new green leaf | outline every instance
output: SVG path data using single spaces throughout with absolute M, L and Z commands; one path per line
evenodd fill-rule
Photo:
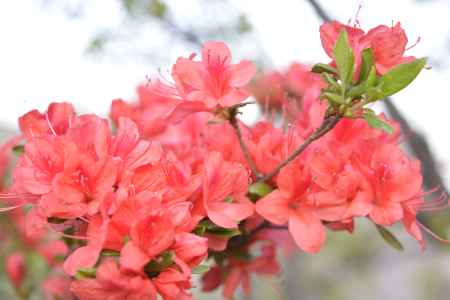
M 324 73 L 337 74 L 338 72 L 335 68 L 331 66 L 326 64 L 319 63 L 315 65 L 314 65 L 311 71 L 314 73 Z
M 348 41 L 348 35 L 346 31 L 342 30 L 337 40 L 334 50 L 334 56 L 337 67 L 340 77 L 341 81 L 346 84 L 350 83 L 352 79 L 353 75 L 354 67 L 354 55 Z
M 371 70 L 374 65 L 374 61 L 373 52 L 371 48 L 367 48 L 362 51 L 362 60 L 360 74 L 359 80 L 358 82 L 360 83 L 366 80 L 368 77 Z
M 378 231 L 384 240 L 392 247 L 397 250 L 402 251 L 404 250 L 404 248 L 400 241 L 388 230 L 384 227 L 379 225 L 376 225 Z
M 380 78 L 379 85 L 382 91 L 384 97 L 392 95 L 400 91 L 410 84 L 418 75 L 425 66 L 428 58 L 421 58 L 415 60 L 411 62 L 398 65 L 389 71 Z
M 375 115 L 370 113 L 366 113 L 365 115 L 364 113 L 364 118 L 367 122 L 370 127 L 383 130 L 390 134 L 394 133 L 393 132 L 393 128 L 388 124 L 382 120 L 380 119 Z

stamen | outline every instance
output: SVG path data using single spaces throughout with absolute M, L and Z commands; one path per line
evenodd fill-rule
M 36 199 L 40 197 L 38 195 L 28 194 L 14 194 L 4 193 L 0 193 L 0 199 L 16 200 L 20 200 L 25 198 L 28 199 Z
M 71 239 L 84 240 L 88 240 L 88 237 L 79 236 L 75 235 L 67 234 L 59 231 L 54 228 L 53 227 L 52 225 L 48 223 L 47 226 L 49 230 L 63 237 L 69 238 Z
M 421 223 L 417 221 L 417 223 L 421 228 L 422 229 L 432 237 L 440 242 L 448 244 L 450 243 L 450 240 L 444 239 L 440 237 L 439 236 L 424 225 Z
M 48 116 L 48 112 L 46 112 L 45 115 L 46 120 L 51 131 L 53 135 L 57 136 L 57 135 L 52 125 Z
M 78 218 L 86 223 L 90 223 L 90 221 L 86 218 L 82 216 L 78 217 Z
M 443 192 L 439 197 L 427 203 L 422 204 L 424 205 L 419 206 L 420 211 L 437 211 L 445 209 L 449 206 L 449 202 L 447 198 L 447 195 Z
M 363 5 L 362 4 L 361 2 L 358 6 L 358 8 L 354 17 L 354 27 L 362 28 L 361 27 L 361 25 L 359 21 L 359 16 Z
M 181 99 L 181 97 L 178 93 L 177 89 L 171 84 L 165 84 L 163 83 L 159 80 L 157 80 L 152 86 L 150 90 L 150 92 L 154 94 L 155 95 L 162 97 L 170 97 L 176 99 Z
M 431 212 L 446 209 L 449 205 L 447 194 L 443 192 L 437 197 L 431 200 L 425 201 L 422 198 L 433 193 L 439 190 L 439 187 L 436 187 L 415 197 L 407 201 L 407 205 L 411 208 L 415 209 L 419 211 L 424 211 Z
M 17 205 L 8 207 L 4 207 L 0 208 L 0 212 L 6 212 L 11 211 L 15 209 L 19 208 L 25 205 L 26 204 L 21 204 Z
M 421 41 L 421 37 L 418 37 L 416 41 L 413 45 L 406 48 L 405 51 L 407 51 L 415 47 L 416 45 L 417 47 L 417 44 Z

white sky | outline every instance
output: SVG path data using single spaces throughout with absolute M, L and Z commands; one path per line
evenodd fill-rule
M 128 99 L 133 95 L 136 84 L 145 80 L 146 75 L 154 73 L 155 67 L 138 60 L 95 59 L 84 55 L 84 51 L 93 33 L 100 28 L 115 28 L 124 21 L 120 6 L 116 0 L 86 0 L 86 15 L 80 19 L 69 19 L 58 9 L 43 10 L 39 0 L 0 1 L 0 95 L 4 104 L 0 112 L 0 124 L 15 130 L 17 117 L 34 108 L 44 109 L 49 102 L 66 100 L 74 103 L 79 111 L 96 113 L 106 115 L 111 100 L 120 97 Z M 264 50 L 276 67 L 283 67 L 296 60 L 310 62 L 327 61 L 321 47 L 318 32 L 319 22 L 311 8 L 302 0 L 281 1 L 265 0 L 233 0 L 232 2 L 247 15 Z M 417 56 L 433 56 L 439 59 L 449 55 L 447 45 L 450 34 L 450 0 L 423 1 L 403 0 L 321 0 L 328 12 L 344 23 L 355 14 L 359 3 L 364 4 L 359 19 L 363 27 L 368 28 L 382 23 L 389 24 L 393 21 L 401 21 L 409 36 L 412 44 L 419 35 L 423 39 L 409 54 Z M 450 82 L 449 60 L 446 68 L 437 68 L 424 72 L 410 88 L 395 97 L 395 101 L 408 118 L 414 121 L 415 127 L 425 131 L 448 180 L 450 176 L 449 105 L 448 86 Z M 190 11 L 189 1 L 174 1 L 187 16 Z M 148 36 L 150 42 L 155 36 Z

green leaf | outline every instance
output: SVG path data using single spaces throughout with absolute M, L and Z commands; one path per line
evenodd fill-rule
M 404 248 L 400 241 L 388 230 L 384 227 L 379 225 L 376 225 L 378 231 L 384 240 L 392 247 L 397 250 L 402 251 L 404 250 Z
M 383 93 L 380 87 L 369 87 L 366 92 L 367 96 L 369 97 L 369 101 L 372 102 L 373 102 L 380 99 L 384 98 Z
M 159 274 L 163 269 L 161 266 L 162 265 L 155 260 L 152 260 L 144 266 L 144 272 L 151 278 L 157 277 Z
M 192 274 L 203 274 L 209 271 L 210 269 L 211 268 L 207 265 L 201 265 L 194 267 L 192 270 Z
M 345 99 L 340 95 L 335 94 L 333 93 L 325 92 L 321 95 L 327 99 L 331 102 L 339 104 L 346 104 Z
M 365 93 L 367 89 L 366 84 L 366 82 L 364 82 L 362 83 L 357 85 L 353 87 L 348 91 L 347 95 L 348 97 L 357 98 L 361 97 L 361 95 Z
M 341 94 L 342 90 L 336 79 L 331 75 L 327 73 L 322 73 L 321 76 L 324 81 L 328 83 L 328 90 L 330 90 L 332 92 L 336 92 L 340 94 Z
M 161 256 L 161 263 L 160 263 L 163 268 L 164 269 L 172 265 L 173 263 L 173 259 L 174 253 L 171 251 L 165 251 Z
M 78 280 L 86 278 L 95 278 L 96 276 L 96 268 L 80 268 L 75 275 L 75 278 Z
M 338 75 L 338 71 L 333 67 L 327 64 L 318 63 L 313 66 L 311 72 L 316 73 L 320 73 L 318 74 L 325 73 L 334 74 Z
M 365 113 L 364 116 L 364 118 L 367 122 L 370 127 L 383 130 L 390 134 L 394 133 L 393 132 L 393 128 L 390 125 L 386 123 L 382 120 L 378 118 L 375 114 L 371 113 Z
M 199 225 L 204 227 L 208 230 L 210 229 L 214 229 L 218 227 L 218 226 L 213 223 L 209 219 L 206 219 L 202 220 L 199 224 Z
M 231 237 L 236 236 L 241 234 L 241 231 L 238 229 L 229 229 L 220 227 L 213 223 L 208 219 L 205 219 L 200 222 L 197 226 L 194 231 L 197 235 L 202 235 L 206 233 L 223 237 Z
M 101 256 L 110 257 L 118 257 L 120 256 L 120 252 L 112 250 L 104 249 L 103 251 L 102 249 Z
M 349 45 L 348 39 L 348 35 L 346 31 L 342 30 L 337 40 L 334 50 L 334 56 L 337 67 L 340 77 L 341 81 L 345 84 L 351 83 L 353 75 L 354 69 L 354 55 L 352 50 Z
M 217 227 L 217 229 L 209 230 L 205 231 L 210 234 L 219 236 L 223 237 L 227 237 L 230 238 L 241 234 L 241 231 L 238 229 L 229 229 L 225 228 Z
M 155 259 L 153 259 L 148 263 L 144 266 L 144 271 L 149 277 L 153 278 L 159 275 L 159 273 L 169 267 L 173 264 L 173 252 L 171 251 L 164 251 L 160 256 Z
M 400 64 L 393 68 L 385 74 L 380 78 L 379 85 L 383 93 L 383 98 L 394 94 L 400 91 L 410 84 L 418 75 L 425 66 L 428 58 L 420 58 L 408 63 Z
M 375 86 L 376 82 L 377 82 L 377 78 L 375 66 L 372 66 L 369 72 L 366 82 L 366 86 L 367 88 L 371 88 L 371 87 Z
M 256 201 L 261 198 L 262 198 L 272 192 L 273 188 L 269 185 L 263 182 L 257 182 L 251 185 L 250 184 L 248 191 L 250 199 Z
M 380 88 L 374 87 L 376 83 L 377 78 L 376 74 L 376 70 L 374 66 L 372 66 L 367 75 L 364 76 L 368 78 L 366 78 L 361 82 L 358 85 L 354 86 L 348 91 L 347 96 L 354 98 L 360 98 L 363 94 L 367 94 L 370 98 L 371 102 L 382 98 L 382 93 Z
M 12 150 L 15 155 L 19 156 L 23 154 L 24 152 L 24 146 L 22 145 L 17 145 L 13 147 Z
M 367 80 L 368 77 L 371 70 L 374 65 L 374 61 L 373 52 L 371 48 L 367 48 L 363 50 L 362 55 L 362 60 L 360 74 L 359 80 L 358 82 L 360 83 Z

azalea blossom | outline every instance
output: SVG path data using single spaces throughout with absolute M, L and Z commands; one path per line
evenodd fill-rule
M 391 28 L 381 24 L 365 33 L 361 28 L 334 22 L 324 23 L 320 29 L 322 45 L 332 62 L 314 67 L 295 62 L 284 70 L 262 72 L 250 83 L 256 72 L 255 65 L 246 59 L 233 64 L 230 48 L 223 42 L 210 41 L 203 45 L 199 59 L 194 55 L 178 58 L 172 67 L 169 79 L 152 80 L 137 87 L 137 101 L 133 103 L 118 98 L 112 101 L 109 120 L 93 114 L 78 114 L 70 103 L 51 103 L 45 111 L 32 110 L 19 118 L 20 133 L 0 147 L 0 176 L 5 179 L 11 167 L 11 184 L 3 179 L 0 210 L 14 229 L 14 235 L 0 233 L 3 251 L 7 249 L 6 274 L 20 298 L 32 290 L 27 283 L 30 257 L 37 255 L 45 262 L 49 274 L 37 284 L 46 298 L 91 300 L 136 299 L 190 300 L 196 276 L 201 276 L 203 292 L 209 292 L 223 286 L 223 297 L 231 300 L 240 286 L 245 294 L 251 293 L 251 274 L 275 276 L 282 271 L 276 257 L 281 249 L 287 257 L 297 250 L 315 254 L 325 246 L 326 229 L 352 233 L 359 218 L 374 224 L 381 231 L 398 223 L 425 248 L 423 231 L 444 242 L 416 218 L 420 212 L 444 209 L 448 206 L 447 195 L 432 196 L 439 190 L 423 191 L 420 161 L 408 156 L 400 147 L 403 136 L 399 124 L 366 106 L 379 100 L 376 94 L 389 95 L 418 74 L 408 70 L 391 78 L 387 91 L 383 90 L 382 75 L 401 63 L 416 61 L 418 69 L 426 63 L 406 54 L 407 37 L 399 22 Z M 343 29 L 347 32 L 348 41 L 343 47 L 354 52 L 355 82 L 343 81 L 342 70 L 335 70 L 334 47 Z M 364 49 L 372 49 L 376 73 L 371 85 L 357 83 Z M 254 96 L 265 111 L 262 118 L 251 124 L 245 123 L 240 115 L 249 96 Z M 16 243 L 27 248 L 16 251 Z
M 412 61 L 416 57 L 408 56 L 404 56 L 408 40 L 404 30 L 398 21 L 395 26 L 389 27 L 384 25 L 380 25 L 371 29 L 366 33 L 361 28 L 345 25 L 337 21 L 331 21 L 323 24 L 320 29 L 322 45 L 325 51 L 330 58 L 334 59 L 333 50 L 340 32 L 344 30 L 347 32 L 350 45 L 355 55 L 356 70 L 359 70 L 362 52 L 364 49 L 371 48 L 374 56 L 376 71 L 380 74 L 384 74 L 392 68 L 399 64 Z

